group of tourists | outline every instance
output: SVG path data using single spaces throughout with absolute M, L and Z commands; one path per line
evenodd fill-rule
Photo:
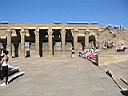
M 110 41 L 104 42 L 104 44 L 102 48 L 105 49 L 112 49 L 114 46 L 113 42 L 109 40 Z
M 79 53 L 79 57 L 85 58 L 89 60 L 94 60 L 95 56 L 97 55 L 99 51 L 98 48 L 94 49 L 93 48 L 91 49 L 85 49 L 80 52 Z
M 115 47 L 112 41 L 110 39 L 107 43 L 106 41 L 104 45 L 102 48 L 103 49 L 113 49 L 111 48 Z M 126 45 L 122 43 L 122 44 L 117 47 L 116 50 L 117 52 L 121 52 L 125 51 L 126 48 L 127 50 L 127 46 Z

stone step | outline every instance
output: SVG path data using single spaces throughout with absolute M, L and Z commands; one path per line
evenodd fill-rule
M 107 70 L 106 69 L 103 69 L 106 72 L 106 74 L 108 74 L 118 86 L 122 91 L 128 91 L 128 84 L 125 83 L 123 80 L 122 81 L 120 77 L 117 77 L 110 69 L 107 69 Z M 106 70 L 106 71 L 105 70 Z
M 119 77 L 117 77 L 113 74 L 112 73 L 112 77 L 115 82 L 116 84 L 117 82 L 117 84 L 120 88 L 120 89 L 124 91 L 128 90 L 128 86 L 125 82 L 124 84 L 124 80 L 123 82 Z
M 120 78 L 124 83 L 128 85 L 128 82 L 125 78 L 121 77 Z

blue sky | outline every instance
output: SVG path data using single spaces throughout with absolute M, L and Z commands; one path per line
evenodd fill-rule
M 75 22 L 98 22 L 102 24 L 111 24 L 116 26 L 117 25 L 123 25 L 123 26 L 128 28 L 128 0 L 0 0 L 0 21 L 4 21 L 15 22 L 19 23 L 22 22 L 55 22 L 53 21 L 68 22 L 70 21 Z

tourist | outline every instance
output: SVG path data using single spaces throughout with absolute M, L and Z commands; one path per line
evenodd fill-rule
M 88 51 L 84 51 L 82 56 L 84 59 L 88 57 L 87 56 Z
M 124 50 L 124 46 L 125 48 L 124 44 L 121 44 L 121 45 L 120 49 Z
M 95 55 L 98 55 L 99 51 L 99 50 L 96 46 L 95 53 L 94 51 Z
M 79 55 L 77 56 L 82 57 L 82 52 L 79 52 Z
M 1 61 L 2 67 L 2 75 L 1 80 L 3 81 L 5 78 L 5 82 L 0 85 L 3 86 L 4 86 L 8 84 L 8 62 L 9 58 L 8 55 L 8 51 L 6 50 L 4 50 L 3 54 L 4 52 L 4 56 Z
M 72 52 L 71 57 L 73 58 L 75 54 L 74 49 L 75 48 L 72 48 Z
M 95 53 L 95 52 L 94 48 L 93 48 L 89 50 L 93 53 Z
M 122 43 L 119 49 L 117 49 L 117 52 L 121 52 L 124 51 L 126 51 L 124 50 L 128 48 L 123 44 Z
M 3 53 L 5 49 L 3 48 L 1 48 L 0 52 L 0 56 L 3 57 L 4 55 L 4 53 Z
M 88 54 L 88 60 L 93 60 L 94 59 L 94 55 L 91 50 Z

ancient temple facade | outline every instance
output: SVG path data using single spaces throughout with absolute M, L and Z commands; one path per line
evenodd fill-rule
M 26 55 L 26 51 L 30 51 L 29 52 L 30 57 L 34 57 L 36 56 L 40 57 L 51 56 L 70 56 L 72 48 L 74 48 L 74 49 L 77 54 L 80 50 L 91 48 L 99 47 L 100 45 L 98 39 L 98 35 L 102 30 L 103 32 L 103 28 L 100 24 L 96 23 L 2 23 L 4 24 L 0 24 L 0 45 L 6 49 L 9 50 L 11 56 L 18 57 L 25 57 Z

